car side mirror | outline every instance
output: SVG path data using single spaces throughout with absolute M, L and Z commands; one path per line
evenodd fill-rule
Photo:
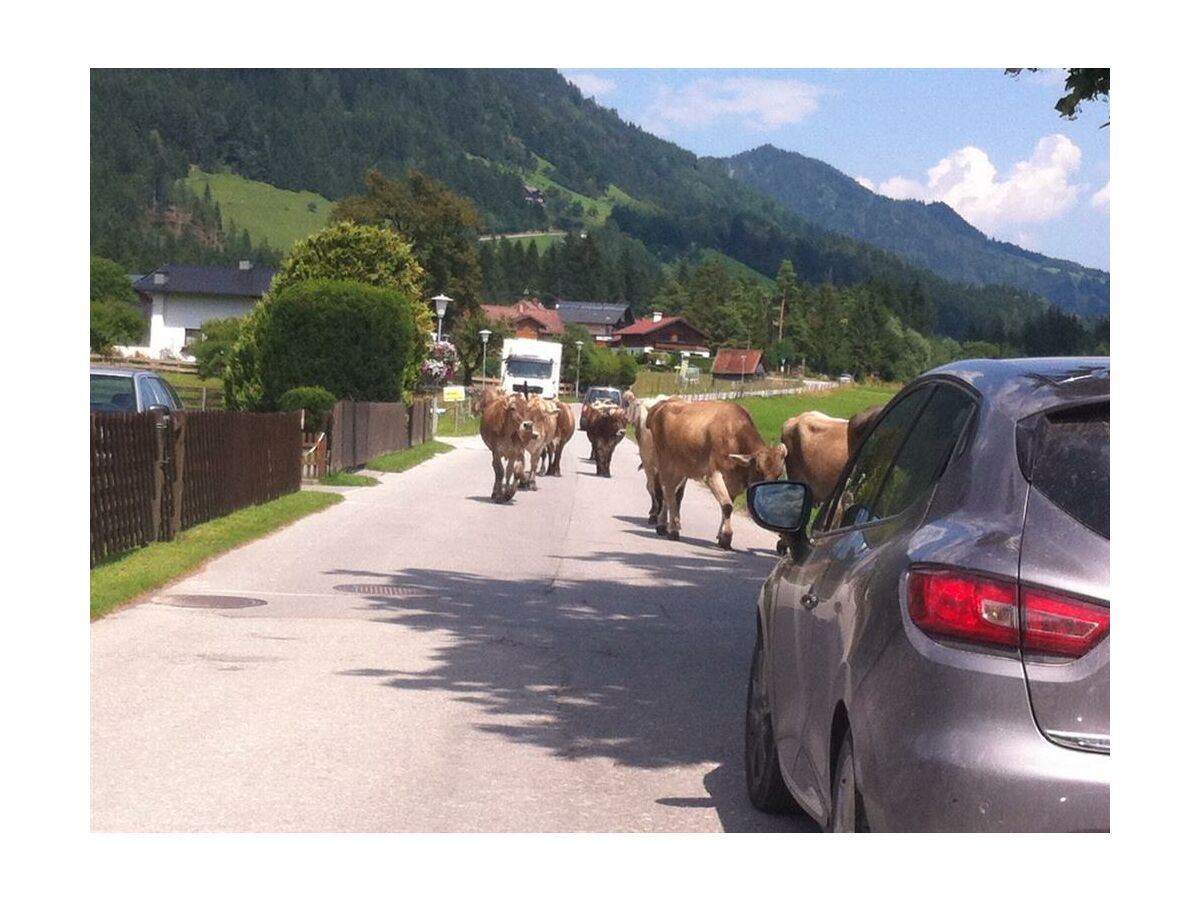
M 812 508 L 812 494 L 807 484 L 796 481 L 764 481 L 750 485 L 748 493 L 748 507 L 754 521 L 762 527 L 786 536 L 792 536 L 807 541 L 806 531 Z

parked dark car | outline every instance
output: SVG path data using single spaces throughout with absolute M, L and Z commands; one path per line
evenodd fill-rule
M 135 369 L 101 368 L 92 368 L 90 381 L 91 411 L 142 412 L 157 409 L 162 409 L 169 412 L 183 409 L 183 405 L 172 386 L 159 375 L 151 371 Z
M 587 389 L 583 398 L 578 429 L 585 430 L 588 417 L 590 404 L 599 400 L 609 400 L 621 407 L 625 406 L 623 393 L 621 389 L 609 386 L 599 387 L 594 386 Z
M 828 830 L 983 831 L 1109 830 L 1109 362 L 1107 358 L 964 361 L 922 375 L 892 399 L 849 463 L 810 531 L 808 488 L 797 482 L 765 482 L 750 487 L 749 505 L 756 522 L 782 534 L 789 548 L 763 586 L 758 602 L 758 633 L 749 682 L 745 740 L 746 783 L 754 806 L 773 812 L 800 807 Z

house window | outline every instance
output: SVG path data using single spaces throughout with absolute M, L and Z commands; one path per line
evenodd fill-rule
M 184 347 L 190 347 L 201 340 L 202 336 L 202 329 L 196 328 L 187 328 L 185 331 Z

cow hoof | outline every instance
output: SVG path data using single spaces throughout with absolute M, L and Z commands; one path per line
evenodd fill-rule
M 668 534 L 670 540 L 675 541 L 680 541 L 680 533 L 677 531 L 673 531 Z
M 659 535 L 667 535 L 667 528 L 661 524 L 656 527 L 656 533 Z
M 717 541 L 719 548 L 727 551 L 732 550 L 732 537 L 726 538 L 719 537 Z
M 651 513 L 648 517 L 648 524 L 656 524 L 658 518 L 657 513 Z

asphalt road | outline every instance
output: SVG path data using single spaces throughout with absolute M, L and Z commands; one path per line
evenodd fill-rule
M 540 478 L 540 489 L 501 507 L 490 502 L 490 457 L 479 438 L 451 440 L 459 448 L 405 473 L 384 476 L 382 486 L 349 490 L 343 503 L 214 561 L 200 573 L 91 626 L 92 829 L 104 831 L 808 831 L 815 825 L 802 815 L 775 817 L 757 813 L 746 800 L 742 761 L 743 706 L 752 646 L 756 589 L 773 564 L 774 537 L 738 515 L 732 554 L 714 546 L 720 511 L 706 488 L 690 484 L 682 512 L 683 540 L 670 542 L 645 523 L 648 502 L 634 444 L 624 440 L 616 449 L 611 480 L 596 477 L 580 432 L 564 452 L 563 478 Z

